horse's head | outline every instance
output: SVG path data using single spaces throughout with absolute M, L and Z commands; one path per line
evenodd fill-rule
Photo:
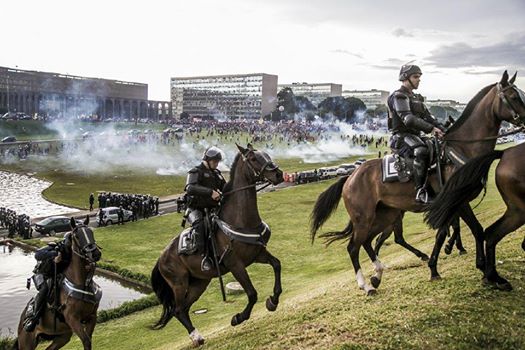
M 242 158 L 248 169 L 247 175 L 254 181 L 262 181 L 266 179 L 274 185 L 276 185 L 284 181 L 283 173 L 275 162 L 273 162 L 270 156 L 264 151 L 255 150 L 251 144 L 248 144 L 246 149 L 239 145 L 237 146 L 242 156 Z
M 510 80 L 507 71 L 505 71 L 500 81 L 496 86 L 497 92 L 497 96 L 494 102 L 493 109 L 495 114 L 499 119 L 504 120 L 518 126 L 525 126 L 525 93 L 514 84 L 517 75 L 517 71 Z
M 74 218 L 71 218 L 71 223 L 72 231 L 68 240 L 70 240 L 72 252 L 88 262 L 93 263 L 99 261 L 101 257 L 101 253 L 100 249 L 97 245 L 95 240 L 93 231 L 87 226 L 89 222 L 89 216 L 87 216 L 83 224 L 79 225 L 78 226 Z

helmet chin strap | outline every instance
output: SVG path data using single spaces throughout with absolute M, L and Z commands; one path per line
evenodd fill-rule
M 417 89 L 412 82 L 409 76 L 408 78 L 409 83 L 412 87 L 412 89 L 415 89 L 413 90 Z

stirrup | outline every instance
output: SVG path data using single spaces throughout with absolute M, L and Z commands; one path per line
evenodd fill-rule
M 430 204 L 432 201 L 432 199 L 429 194 L 425 187 L 422 187 L 418 189 L 416 195 L 416 202 L 418 202 L 424 204 Z
M 212 266 L 210 261 L 208 257 L 206 256 L 202 258 L 201 265 L 201 271 L 206 272 L 211 270 Z

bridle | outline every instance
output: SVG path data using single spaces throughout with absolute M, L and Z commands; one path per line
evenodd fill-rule
M 267 187 L 272 183 L 265 178 L 264 173 L 266 170 L 270 171 L 274 171 L 279 169 L 278 165 L 272 161 L 268 155 L 264 153 L 259 154 L 265 162 L 260 170 L 256 170 L 248 157 L 252 153 L 257 159 L 257 155 L 254 150 L 250 150 L 245 153 L 241 153 L 243 161 L 248 167 L 253 174 L 255 179 L 255 183 L 250 185 L 244 186 L 227 192 L 222 194 L 223 197 L 244 190 L 256 187 L 258 182 L 265 182 L 265 185 L 256 190 L 258 192 Z
M 71 244 L 71 249 L 74 254 L 78 256 L 82 259 L 87 261 L 90 264 L 96 264 L 96 261 L 91 258 L 93 252 L 99 248 L 95 241 L 90 239 L 86 231 L 87 227 L 83 225 L 82 226 L 78 226 L 74 228 L 71 234 L 71 239 L 74 241 L 75 245 Z M 84 236 L 86 243 L 82 247 L 77 234 L 81 231 Z M 80 247 L 79 250 L 74 247 Z
M 510 84 L 504 88 L 501 83 L 497 83 L 497 92 L 499 97 L 503 104 L 510 112 L 512 116 L 512 123 L 516 125 L 521 127 L 525 126 L 525 116 L 521 116 L 516 110 L 505 94 L 505 91 L 512 89 L 517 93 L 521 100 L 525 106 L 525 93 L 518 88 L 518 87 L 513 84 Z
M 512 83 L 505 87 L 504 88 L 499 81 L 497 84 L 497 94 L 500 100 L 503 104 L 509 111 L 512 117 L 512 121 L 509 122 L 518 127 L 519 128 L 508 132 L 494 136 L 491 136 L 480 139 L 467 140 L 453 139 L 444 139 L 445 142 L 470 143 L 492 141 L 502 137 L 509 136 L 521 132 L 525 131 L 525 116 L 521 116 L 516 110 L 505 94 L 505 91 L 512 89 L 518 94 L 523 104 L 525 105 L 525 93 Z

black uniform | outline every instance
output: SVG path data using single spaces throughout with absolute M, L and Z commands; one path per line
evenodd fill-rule
M 432 116 L 424 104 L 423 96 L 415 94 L 402 85 L 401 88 L 397 90 L 389 96 L 388 100 L 389 114 L 389 128 L 393 133 L 393 146 L 401 156 L 414 156 L 414 178 L 416 189 L 420 189 L 424 187 L 429 164 L 429 150 L 424 138 L 421 133 L 430 133 L 436 127 L 444 131 L 444 127 Z
M 68 255 L 63 242 L 57 245 L 52 243 L 45 247 L 41 248 L 35 252 L 35 258 L 38 262 L 34 270 L 33 280 L 38 292 L 34 299 L 34 304 L 31 304 L 26 313 L 26 319 L 24 323 L 24 329 L 29 332 L 32 332 L 37 325 L 44 308 L 49 291 L 53 275 L 55 271 L 54 258 L 57 257 L 60 251 L 62 257 L 61 262 L 56 266 L 57 274 L 62 273 L 68 265 L 70 258 Z
M 212 194 L 213 190 L 221 191 L 226 183 L 221 173 L 218 169 L 210 170 L 202 163 L 188 172 L 185 190 L 188 197 L 188 207 L 190 211 L 187 219 L 194 229 L 196 243 L 198 251 L 203 252 L 205 247 L 206 237 L 205 238 L 204 216 L 203 212 L 205 208 L 213 208 L 219 205 L 218 201 L 212 200 Z

